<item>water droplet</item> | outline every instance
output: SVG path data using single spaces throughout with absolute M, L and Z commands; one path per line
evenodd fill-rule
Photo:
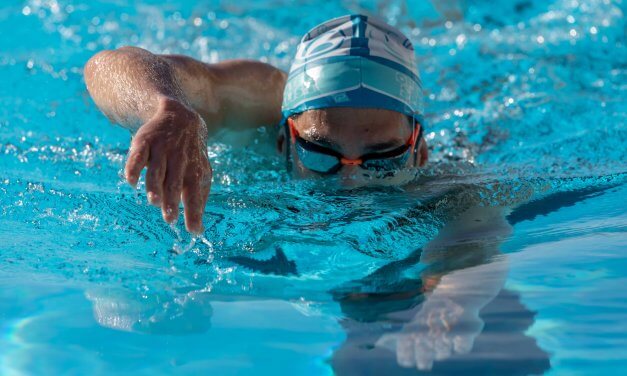
M 456 38 L 456 40 L 455 40 L 458 47 L 461 48 L 465 45 L 466 41 L 467 40 L 465 35 L 463 34 L 459 34 Z

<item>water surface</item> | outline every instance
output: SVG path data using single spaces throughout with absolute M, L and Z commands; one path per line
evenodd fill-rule
M 417 373 L 417 369 L 399 367 L 396 353 L 380 339 L 399 334 L 423 338 L 419 356 L 436 351 L 423 343 L 437 343 L 441 355 L 447 339 L 467 336 L 474 321 L 464 319 L 446 335 L 429 337 L 425 328 L 413 326 L 435 284 L 462 273 L 472 296 L 487 298 L 471 351 L 433 362 L 432 374 L 618 374 L 627 369 L 626 247 L 627 243 L 627 134 L 624 98 L 626 77 L 624 4 L 620 1 L 516 1 L 505 4 L 483 1 L 431 5 L 427 2 L 380 1 L 330 3 L 270 1 L 223 2 L 30 0 L 9 2 L 0 8 L 0 141 L 0 374 L 196 374 L 219 370 L 221 374 L 390 374 Z M 257 58 L 287 69 L 300 36 L 319 22 L 351 12 L 376 13 L 405 32 L 414 43 L 425 89 L 431 164 L 406 187 L 345 191 L 316 182 L 293 180 L 285 174 L 282 157 L 271 152 L 271 128 L 219 135 L 208 145 L 215 176 L 202 239 L 190 239 L 180 224 L 172 229 L 162 222 L 158 210 L 147 205 L 144 193 L 127 187 L 120 178 L 130 135 L 108 123 L 88 97 L 82 78 L 82 65 L 97 51 L 133 44 L 160 53 L 184 53 L 210 63 L 229 58 Z M 430 241 L 465 210 L 475 205 L 501 211 L 490 231 L 470 231 L 458 246 L 427 253 Z M 495 270 L 504 273 L 501 280 L 489 278 Z

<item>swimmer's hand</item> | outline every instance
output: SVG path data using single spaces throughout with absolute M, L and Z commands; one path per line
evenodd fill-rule
M 484 323 L 479 317 L 477 312 L 466 310 L 459 305 L 448 299 L 438 299 L 433 301 L 425 301 L 421 309 L 411 322 L 407 323 L 400 332 L 385 334 L 376 342 L 376 346 L 388 349 L 395 352 L 398 365 L 405 368 L 416 368 L 420 370 L 430 370 L 433 366 L 434 361 L 444 360 L 456 354 L 464 354 L 470 352 L 473 346 L 475 338 L 481 333 Z
M 125 177 L 131 185 L 135 186 L 144 167 L 147 167 L 146 180 L 146 189 L 148 200 L 151 204 L 161 207 L 164 220 L 169 223 L 175 222 L 179 214 L 179 204 L 182 197 L 184 207 L 186 230 L 195 233 L 203 232 L 202 219 L 211 184 L 212 170 L 208 160 L 206 143 L 207 135 L 207 127 L 199 114 L 179 101 L 168 98 L 162 98 L 153 117 L 141 126 L 132 140 L 125 171 Z

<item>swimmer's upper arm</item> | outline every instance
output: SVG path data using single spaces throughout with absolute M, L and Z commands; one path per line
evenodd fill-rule
M 172 65 L 179 83 L 185 94 L 187 100 L 198 113 L 205 119 L 208 124 L 218 124 L 233 127 L 256 127 L 262 125 L 270 125 L 278 123 L 281 117 L 281 106 L 283 91 L 287 77 L 286 73 L 268 64 L 250 60 L 229 60 L 214 64 L 207 64 L 186 56 L 176 55 L 163 55 L 162 57 Z
M 89 59 L 84 68 L 84 77 L 87 88 L 94 102 L 111 121 L 117 123 L 134 132 L 155 113 L 160 97 L 180 98 L 183 94 L 177 84 L 172 68 L 167 62 L 146 50 L 134 47 L 123 47 L 115 50 L 105 50 L 99 52 Z
M 479 206 L 475 206 L 466 210 L 453 220 L 448 222 L 438 233 L 436 237 L 428 243 L 425 249 L 438 248 L 454 245 L 465 242 L 477 242 L 490 241 L 507 237 L 511 233 L 512 229 L 506 219 L 506 213 L 508 208 L 501 207 Z
M 191 107 L 202 116 L 211 132 L 223 126 L 236 127 L 254 127 L 279 123 L 281 116 L 281 106 L 283 90 L 286 80 L 286 74 L 273 66 L 261 62 L 248 60 L 232 60 L 209 65 L 190 57 L 178 55 L 157 55 L 138 47 L 123 47 L 118 49 L 102 51 L 93 56 L 85 65 L 84 76 L 88 91 L 97 105 L 109 119 L 127 128 L 133 132 L 152 117 L 157 109 L 160 98 L 167 97 L 184 102 Z
M 512 231 L 512 227 L 507 221 L 505 215 L 508 209 L 504 207 L 474 206 L 465 211 L 458 217 L 447 224 L 430 243 L 425 246 L 421 258 L 421 262 L 428 263 L 441 263 L 443 275 L 428 299 L 436 301 L 443 298 L 451 300 L 462 306 L 464 310 L 476 313 L 496 296 L 505 283 L 508 270 L 507 257 L 494 257 L 501 254 L 500 245 Z

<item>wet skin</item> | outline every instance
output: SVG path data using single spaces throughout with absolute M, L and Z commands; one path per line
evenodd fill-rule
M 125 171 L 126 178 L 131 185 L 136 185 L 142 170 L 146 168 L 146 186 L 148 201 L 161 209 L 164 220 L 171 224 L 178 219 L 180 201 L 184 204 L 185 221 L 188 232 L 203 233 L 202 218 L 209 193 L 212 173 L 206 150 L 206 141 L 212 134 L 225 127 L 236 129 L 251 128 L 278 124 L 281 118 L 281 102 L 287 74 L 274 67 L 257 61 L 238 60 L 226 61 L 215 64 L 206 64 L 185 56 L 157 55 L 136 47 L 124 47 L 113 51 L 102 51 L 88 61 L 84 71 L 86 86 L 95 103 L 110 120 L 128 129 L 134 134 Z M 321 144 L 326 141 L 326 145 L 349 158 L 355 158 L 378 149 L 383 152 L 406 142 L 412 132 L 407 119 L 403 114 L 379 109 L 334 108 L 305 112 L 293 121 L 295 127 L 307 140 Z M 422 141 L 419 147 L 419 159 L 409 158 L 408 165 L 422 166 L 427 160 L 427 145 Z M 351 177 L 361 168 L 347 165 L 338 172 L 344 177 Z M 296 172 L 302 176 L 312 176 L 295 157 Z M 284 134 L 279 136 L 278 146 L 290 147 Z
M 298 115 L 292 119 L 288 119 L 300 137 L 312 143 L 340 153 L 347 159 L 358 159 L 364 155 L 371 153 L 384 153 L 402 147 L 412 135 L 413 126 L 407 116 L 397 112 L 383 109 L 351 108 L 343 108 L 339 107 L 320 110 L 311 110 Z M 419 153 L 416 160 L 413 156 L 407 160 L 406 167 L 425 165 L 427 158 L 427 148 L 423 140 L 418 147 Z M 344 165 L 337 173 L 344 178 L 358 179 L 363 171 L 359 166 Z M 308 177 L 320 175 L 309 170 L 299 161 L 297 153 L 293 150 L 290 154 L 294 161 L 295 172 L 300 176 Z M 279 139 L 284 136 L 280 134 Z M 291 142 L 287 145 L 293 146 Z
M 177 221 L 180 200 L 184 203 L 186 227 L 191 232 L 202 233 L 202 217 L 209 193 L 212 174 L 205 143 L 215 132 L 224 127 L 240 129 L 245 125 L 251 128 L 276 124 L 280 121 L 282 96 L 286 74 L 273 67 L 259 62 L 239 60 L 207 64 L 182 56 L 156 55 L 138 48 L 127 47 L 112 51 L 103 51 L 91 58 L 85 68 L 85 83 L 95 103 L 109 119 L 130 130 L 133 136 L 125 171 L 128 182 L 136 185 L 142 170 L 146 168 L 146 186 L 149 202 L 160 207 L 166 222 Z M 469 284 L 470 278 L 463 273 L 453 273 L 438 284 L 414 320 L 400 333 L 382 338 L 379 345 L 395 352 L 400 365 L 428 369 L 434 360 L 456 351 L 465 351 L 469 348 L 449 341 L 443 354 L 429 352 L 426 358 L 414 339 L 419 338 L 421 347 L 425 331 L 436 330 L 444 337 L 454 332 L 454 323 L 461 320 L 476 322 L 476 313 L 495 295 L 494 291 L 504 275 L 503 268 L 493 268 L 487 283 Z M 302 138 L 334 150 L 350 160 L 375 151 L 383 152 L 394 149 L 407 142 L 412 130 L 406 116 L 390 111 L 377 109 L 334 108 L 306 112 L 292 119 L 292 125 Z M 408 159 L 407 166 L 423 166 L 427 159 L 427 144 L 422 139 L 417 156 Z M 449 319 L 443 328 L 423 325 L 434 314 Z M 293 147 L 284 130 L 278 134 L 277 144 L 282 152 Z M 362 171 L 360 166 L 343 166 L 339 172 L 341 176 L 350 178 Z M 292 153 L 296 174 L 303 176 L 312 175 L 300 162 L 296 153 Z M 476 217 L 461 221 L 458 227 L 465 229 L 476 222 Z M 468 285 L 480 299 L 466 299 Z M 476 333 L 467 334 L 464 343 L 471 343 Z M 483 221 L 487 229 L 500 228 Z M 437 238 L 429 246 L 437 248 Z M 488 215 L 482 213 L 479 217 L 485 219 Z M 434 347 L 435 343 L 428 342 L 427 346 Z

